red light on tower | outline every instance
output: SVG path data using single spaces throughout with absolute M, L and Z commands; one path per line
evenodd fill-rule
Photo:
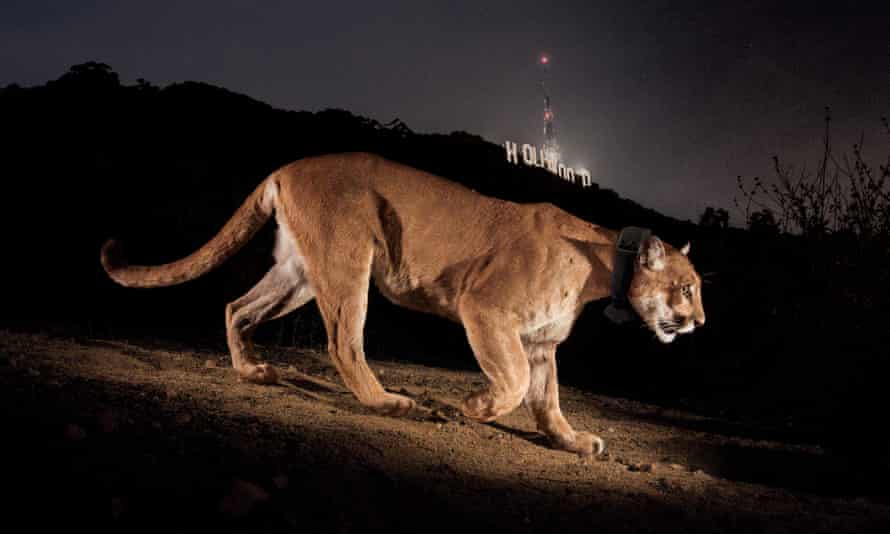
M 543 53 L 540 57 L 540 62 L 542 65 L 546 65 L 549 63 L 550 59 L 548 55 L 544 54 Z

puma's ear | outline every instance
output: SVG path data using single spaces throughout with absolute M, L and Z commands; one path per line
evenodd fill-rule
M 688 255 L 690 251 L 691 245 L 688 241 L 680 250 L 680 251 L 684 256 L 688 256 Z
M 657 236 L 652 236 L 643 244 L 642 251 L 640 255 L 640 264 L 654 271 L 660 271 L 664 269 L 666 252 L 662 242 Z

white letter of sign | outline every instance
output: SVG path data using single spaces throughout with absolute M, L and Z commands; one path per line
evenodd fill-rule
M 522 144 L 522 150 L 524 163 L 529 166 L 535 166 L 536 154 L 535 148 L 528 144 Z
M 509 163 L 518 164 L 518 146 L 516 142 L 506 141 L 505 143 L 507 162 Z
M 552 152 L 548 152 L 548 156 L 546 162 L 547 170 L 552 173 L 557 175 L 557 166 L 558 162 L 556 156 L 556 154 Z

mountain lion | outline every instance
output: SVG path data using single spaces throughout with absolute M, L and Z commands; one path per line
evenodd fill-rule
M 470 346 L 490 384 L 465 398 L 461 407 L 466 417 L 485 422 L 508 413 L 525 401 L 554 447 L 582 455 L 599 454 L 604 441 L 590 433 L 573 430 L 560 411 L 555 354 L 585 303 L 610 296 L 610 277 L 618 232 L 587 223 L 550 204 L 519 204 L 487 197 L 450 181 L 367 153 L 349 153 L 303 159 L 282 167 L 263 181 L 216 236 L 188 257 L 160 266 L 127 265 L 114 240 L 103 245 L 101 262 L 111 279 L 127 287 L 158 287 L 182 283 L 201 276 L 231 257 L 274 215 L 279 228 L 274 253 L 276 263 L 252 289 L 226 307 L 227 338 L 234 368 L 245 380 L 272 384 L 279 379 L 274 367 L 256 360 L 250 338 L 258 324 L 282 316 L 316 298 L 326 328 L 329 353 L 345 384 L 363 404 L 393 415 L 406 414 L 415 404 L 411 398 L 385 391 L 368 365 L 363 351 L 363 333 L 370 280 L 392 303 L 445 317 L 463 324 Z M 687 257 L 689 245 L 677 250 L 653 236 L 643 243 L 626 298 L 662 343 L 704 324 L 700 278 Z

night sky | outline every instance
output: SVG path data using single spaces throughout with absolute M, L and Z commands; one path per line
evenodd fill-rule
M 341 108 L 385 122 L 397 117 L 418 133 L 468 131 L 500 144 L 506 139 L 540 144 L 542 137 L 539 53 L 552 56 L 549 85 L 556 115 L 556 129 L 567 165 L 589 167 L 595 182 L 666 214 L 694 220 L 707 204 L 731 209 L 736 176 L 768 175 L 774 152 L 813 167 L 820 141 L 825 105 L 833 109 L 836 146 L 846 149 L 864 132 L 866 153 L 886 156 L 890 138 L 882 129 L 880 117 L 890 113 L 890 2 L 832 2 L 826 9 L 812 6 L 817 2 L 478 2 L 372 1 L 354 2 L 154 1 L 150 2 L 6 0 L 0 4 L 0 84 L 37 85 L 60 76 L 71 65 L 91 60 L 109 63 L 128 84 L 141 77 L 160 85 L 187 80 L 212 83 L 285 109 L 304 110 Z

